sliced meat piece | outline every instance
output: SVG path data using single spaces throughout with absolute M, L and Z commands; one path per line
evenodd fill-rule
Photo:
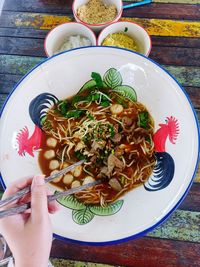
M 121 141 L 122 137 L 122 135 L 118 133 L 117 132 L 111 140 L 115 143 L 119 143 Z
M 111 154 L 110 154 L 108 158 L 108 163 L 107 161 L 108 167 L 108 172 L 110 175 L 115 167 L 116 167 L 122 171 L 124 166 L 123 162 L 118 159 L 115 155 Z
M 113 178 L 109 180 L 109 184 L 114 190 L 119 192 L 120 191 L 122 190 L 122 187 L 118 180 L 115 178 Z

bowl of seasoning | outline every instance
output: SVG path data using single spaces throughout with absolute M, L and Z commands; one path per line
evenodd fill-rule
M 110 46 L 123 48 L 137 52 L 146 56 L 148 56 L 150 53 L 152 45 L 150 36 L 149 35 L 144 28 L 139 25 L 135 23 L 129 22 L 117 22 L 111 24 L 101 31 L 98 38 L 97 43 L 100 46 Z
M 65 23 L 61 24 L 50 31 L 47 35 L 45 39 L 44 45 L 44 49 L 47 56 L 48 57 L 50 57 L 61 52 L 69 50 L 80 47 L 89 46 L 96 46 L 97 42 L 96 37 L 93 31 L 88 27 L 80 23 L 74 22 L 67 22 L 69 23 Z
M 123 8 L 122 0 L 74 0 L 72 8 L 74 16 L 76 20 L 76 21 L 88 26 L 89 27 L 93 30 L 97 32 L 101 30 L 105 27 L 109 25 L 114 22 L 116 22 L 120 19 L 122 14 Z

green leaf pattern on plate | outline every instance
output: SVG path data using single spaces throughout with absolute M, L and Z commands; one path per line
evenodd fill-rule
M 72 219 L 73 217 L 74 222 L 80 225 L 83 225 L 88 223 L 94 218 L 94 214 L 86 207 L 85 209 L 81 210 L 73 210 L 72 215 Z
M 122 77 L 119 71 L 118 71 L 114 68 L 112 68 L 108 70 L 105 74 L 103 78 L 103 80 L 108 87 L 113 89 L 114 88 L 117 86 L 118 86 L 122 84 Z
M 114 214 L 118 212 L 121 208 L 123 204 L 123 200 L 119 200 L 111 204 L 106 207 L 103 207 L 95 205 L 94 206 L 90 205 L 89 208 L 92 213 L 99 216 L 109 216 Z
M 137 101 L 137 96 L 135 91 L 131 86 L 125 85 L 121 85 L 116 87 L 112 90 L 122 95 L 132 101 L 135 102 Z
M 65 196 L 57 200 L 59 204 L 61 204 L 63 206 L 73 210 L 81 210 L 86 209 L 86 205 L 85 205 L 77 200 L 73 195 L 68 195 L 70 196 Z M 56 195 L 57 190 L 55 193 Z
M 58 203 L 67 208 L 72 209 L 72 217 L 74 221 L 75 222 L 80 225 L 86 224 L 90 222 L 94 217 L 95 215 L 100 216 L 108 216 L 112 215 L 116 213 L 120 210 L 122 206 L 124 201 L 123 200 L 119 200 L 114 203 L 111 204 L 106 207 L 102 207 L 98 205 L 86 205 L 77 200 L 74 195 L 69 195 L 71 196 L 65 196 L 57 200 Z M 59 191 L 55 191 L 55 193 L 53 194 L 55 194 Z

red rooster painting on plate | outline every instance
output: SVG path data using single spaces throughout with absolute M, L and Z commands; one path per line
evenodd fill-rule
M 54 95 L 48 93 L 44 93 L 37 96 L 37 97 L 32 100 L 29 106 L 29 114 L 31 119 L 35 126 L 34 133 L 30 136 L 29 129 L 25 126 L 17 135 L 16 142 L 17 140 L 18 148 L 18 154 L 21 156 L 25 156 L 26 153 L 33 157 L 34 157 L 34 151 L 38 150 L 40 147 L 42 139 L 43 134 L 42 129 L 42 121 L 45 117 L 46 116 L 46 112 L 49 108 L 50 107 L 55 104 L 58 100 Z

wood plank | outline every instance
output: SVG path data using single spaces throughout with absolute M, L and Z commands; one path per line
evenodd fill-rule
M 200 0 L 153 0 L 153 2 L 160 3 L 171 3 L 186 4 L 200 4 Z
M 200 38 L 181 37 L 151 36 L 153 46 L 159 46 L 174 47 L 178 46 L 179 47 L 187 47 L 200 48 Z M 50 30 L 43 30 L 32 28 L 1 28 L 0 26 L 0 37 L 7 37 L 28 38 L 35 39 L 33 38 L 40 39 L 44 39 L 49 31 Z
M 172 65 L 181 66 L 185 65 L 186 66 L 199 66 L 200 53 L 200 49 L 187 48 L 169 47 L 161 47 L 153 46 L 150 54 L 149 57 L 156 61 L 160 64 Z
M 117 245 L 111 246 L 105 246 L 102 250 L 102 247 L 81 245 L 66 243 L 62 241 L 56 240 L 53 243 L 51 254 L 52 257 L 65 258 L 74 260 L 78 260 L 95 262 L 99 262 L 108 264 L 112 264 L 116 266 L 123 265 L 121 266 L 140 267 L 192 267 L 190 266 L 196 267 L 200 266 L 200 244 L 196 243 L 185 242 L 165 240 L 146 237 L 141 238 Z
M 30 39 L 35 38 L 39 39 L 40 38 L 44 40 L 44 39 L 46 35 L 49 31 L 50 30 L 43 30 L 32 28 L 6 28 L 8 27 L 2 28 L 0 26 L 0 37 L 11 37 L 32 38 Z M 194 46 L 198 45 L 198 42 L 194 41 Z M 196 38 L 188 38 L 192 40 L 190 42 Z M 196 39 L 198 40 L 198 38 Z
M 156 61 L 161 64 L 172 65 L 182 65 L 199 66 L 200 48 L 191 48 L 167 47 L 163 47 L 153 46 L 152 50 L 149 56 Z M 45 57 L 44 47 L 44 43 L 43 39 L 18 38 L 14 37 L 0 37 L 0 54 L 22 55 L 25 56 L 36 56 Z
M 6 0 L 3 9 L 5 11 L 25 12 L 30 12 L 41 13 L 46 13 L 65 14 L 71 14 L 72 12 L 72 6 L 73 0 L 53 0 L 55 1 L 49 0 L 42 0 L 44 1 L 36 0 L 29 0 L 31 1 L 23 0 L 18 0 L 13 2 L 13 0 Z
M 155 19 L 135 18 L 122 18 L 123 21 L 130 21 L 135 22 L 139 24 L 145 28 L 150 35 L 161 36 L 170 36 L 189 37 L 200 37 L 200 22 L 196 21 L 184 21 L 165 19 Z
M 42 39 L 38 39 L 13 37 L 0 37 L 0 54 L 22 55 L 25 56 L 40 56 L 44 57 L 46 56 L 44 50 L 44 40 Z
M 188 211 L 176 210 L 162 225 L 158 227 L 154 230 L 147 234 L 147 236 L 156 237 L 164 239 L 176 240 L 183 241 L 187 241 L 196 242 L 200 243 L 200 213 L 198 212 L 192 212 Z
M 187 211 L 193 211 L 200 212 L 200 183 L 194 183 L 188 193 L 183 202 L 180 204 L 179 209 Z M 199 175 L 195 176 L 198 177 Z
M 200 22 L 196 21 L 184 21 L 165 19 L 158 19 L 136 18 L 122 18 L 122 20 L 131 21 L 135 22 L 142 25 L 149 33 L 151 35 L 164 36 L 200 37 Z M 61 23 L 66 22 L 71 20 L 71 17 L 65 16 L 52 15 L 39 13 L 31 13 L 9 12 L 3 11 L 0 19 L 0 23 L 1 27 L 20 27 L 42 29 L 50 29 Z
M 4 55 L 0 55 L 0 73 L 7 74 L 11 74 L 24 75 L 30 70 L 38 64 L 43 60 L 46 58 L 36 57 L 17 56 Z
M 22 75 L 26 74 L 29 70 L 42 61 L 45 58 L 37 57 L 18 56 L 10 55 L 0 55 L 0 73 L 3 74 L 13 74 Z M 200 87 L 200 67 L 187 66 L 169 66 L 163 65 L 164 68 L 175 77 L 179 81 L 182 86 L 195 87 Z
M 27 28 L 27 27 L 39 29 L 51 29 L 60 24 L 63 23 L 71 21 L 71 17 L 67 16 L 51 15 L 47 14 L 35 13 L 27 13 L 13 12 L 9 12 L 3 11 L 0 18 L 0 23 L 1 27 L 23 27 Z
M 154 19 L 162 18 L 161 19 L 172 19 L 183 20 L 181 19 L 188 20 L 198 20 L 200 17 L 200 9 L 197 5 L 179 4 L 167 4 L 167 3 L 163 5 L 154 3 L 153 3 L 149 5 L 144 5 L 136 8 L 132 8 L 124 10 L 123 15 L 123 17 L 144 18 L 146 17 Z
M 183 19 L 188 19 L 199 20 L 200 16 L 199 8 L 195 5 L 181 4 L 178 3 L 177 5 L 167 3 L 164 5 L 153 3 L 150 5 L 144 5 L 136 8 L 132 8 L 124 10 L 123 15 L 125 17 L 146 17 L 147 13 L 149 18 L 163 18 L 163 19 L 167 18 L 180 19 L 185 18 Z M 16 1 L 14 5 L 12 0 L 6 0 L 3 10 L 5 11 L 24 12 L 30 12 L 28 11 L 39 13 L 64 14 L 64 15 L 72 13 L 72 0 L 68 1 L 50 0 L 45 0 L 41 1 L 37 0 L 23 1 L 25 0 Z M 124 5 L 129 3 L 124 1 Z
M 8 74 L 0 74 L 0 91 L 2 94 L 6 94 L 10 93 L 12 89 L 20 79 L 21 79 L 22 75 Z
M 152 41 L 152 45 L 153 47 L 155 46 L 172 47 L 177 47 L 182 48 L 180 47 L 191 48 L 200 48 L 200 38 L 196 38 L 182 37 L 176 37 L 158 36 L 151 36 Z M 1 28 L 0 30 L 0 35 L 1 33 Z

